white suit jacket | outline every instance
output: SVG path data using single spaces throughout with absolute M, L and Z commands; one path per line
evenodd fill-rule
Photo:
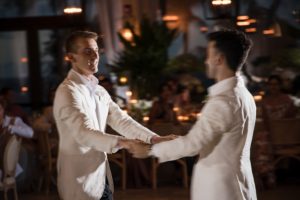
M 256 116 L 256 107 L 252 96 L 247 90 L 241 77 L 233 77 L 217 83 L 209 89 L 210 97 L 197 121 L 187 135 L 174 140 L 154 145 L 152 148 L 151 154 L 159 158 L 160 162 L 172 160 L 187 156 L 199 155 L 199 161 L 194 165 L 191 190 L 191 200 L 257 200 L 256 191 L 250 161 L 250 149 L 254 128 Z
M 113 184 L 107 159 L 106 153 L 114 153 L 116 150 L 116 146 L 119 136 L 111 135 L 105 133 L 105 127 L 107 123 L 114 129 L 126 137 L 132 139 L 138 139 L 149 143 L 151 138 L 155 134 L 137 123 L 124 112 L 113 102 L 105 89 L 99 85 L 95 85 L 94 90 L 94 94 L 91 94 L 87 84 L 83 77 L 71 69 L 66 79 L 61 83 L 56 92 L 53 111 L 59 134 L 59 151 L 57 167 L 58 171 L 58 188 L 60 196 L 63 200 L 100 200 L 104 189 L 106 176 L 108 178 L 110 187 L 113 191 Z

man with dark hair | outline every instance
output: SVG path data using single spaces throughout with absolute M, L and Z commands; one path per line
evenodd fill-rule
M 59 136 L 59 149 L 57 165 L 58 173 L 58 189 L 61 199 L 66 200 L 111 200 L 113 187 L 112 179 L 106 153 L 113 153 L 122 148 L 129 148 L 130 144 L 135 142 L 132 139 L 140 140 L 146 143 L 156 143 L 165 140 L 171 139 L 174 137 L 160 137 L 136 122 L 124 112 L 114 103 L 106 90 L 98 84 L 98 79 L 92 75 L 98 71 L 98 65 L 99 57 L 96 33 L 85 31 L 75 31 L 66 39 L 66 51 L 72 66 L 66 78 L 60 85 L 56 91 L 53 110 Z M 114 129 L 126 137 L 107 134 L 105 132 L 106 123 Z
M 187 135 L 171 141 L 168 141 L 153 145 L 143 144 L 136 144 L 132 146 L 131 151 L 135 157 L 143 158 L 151 155 L 157 157 L 160 162 L 164 162 L 181 158 L 181 157 L 199 155 L 199 159 L 194 167 L 192 184 L 191 189 L 191 199 L 194 200 L 257 200 L 250 160 L 250 149 L 256 117 L 256 106 L 253 98 L 246 88 L 239 72 L 247 57 L 251 44 L 250 40 L 242 33 L 236 31 L 228 30 L 226 31 L 220 31 L 209 34 L 208 39 L 207 57 L 206 61 L 208 77 L 216 80 L 216 84 L 209 88 L 209 99 L 202 111 L 197 121 Z

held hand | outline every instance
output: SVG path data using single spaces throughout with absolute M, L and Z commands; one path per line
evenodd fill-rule
M 149 153 L 151 148 L 151 145 L 143 142 L 137 141 L 132 141 L 129 149 L 127 150 L 134 156 L 132 157 L 139 158 L 145 158 L 149 157 Z
M 158 136 L 154 136 L 151 138 L 151 142 L 152 144 L 156 144 L 162 142 L 172 140 L 178 138 L 178 135 L 171 134 L 166 136 L 160 136 L 162 137 Z

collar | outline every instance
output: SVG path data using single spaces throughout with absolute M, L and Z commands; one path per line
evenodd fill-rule
M 97 78 L 95 76 L 91 76 L 91 80 L 90 80 L 86 77 L 77 72 L 73 69 L 71 69 L 68 74 L 67 78 L 80 84 L 87 86 L 87 87 L 91 93 L 95 93 L 97 87 L 99 82 Z
M 236 75 L 236 76 L 225 79 L 219 82 L 218 82 L 212 86 L 208 88 L 209 95 L 211 96 L 215 96 L 225 92 L 232 89 L 236 87 L 239 87 L 244 86 L 244 82 L 243 78 L 239 75 Z

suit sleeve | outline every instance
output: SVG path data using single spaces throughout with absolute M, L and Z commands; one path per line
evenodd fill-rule
M 178 159 L 182 157 L 198 155 L 201 150 L 209 145 L 211 146 L 218 142 L 222 136 L 222 134 L 226 133 L 231 127 L 233 116 L 233 111 L 230 104 L 223 100 L 211 100 L 203 109 L 202 113 L 195 124 L 186 136 L 183 136 L 171 141 L 164 142 L 154 145 L 153 146 L 150 154 L 154 156 L 159 158 L 159 162 L 164 162 Z
M 64 127 L 66 132 L 62 134 L 70 134 L 70 137 L 74 137 L 77 143 L 83 146 L 91 147 L 99 151 L 110 153 L 114 153 L 116 151 L 116 147 L 119 137 L 114 135 L 106 134 L 98 130 L 93 129 L 92 122 L 90 118 L 86 115 L 81 106 L 81 96 L 77 95 L 74 88 L 71 89 L 65 86 L 58 89 L 55 99 L 54 104 L 54 116 L 57 123 Z
M 143 141 L 147 143 L 150 143 L 152 137 L 156 134 L 151 131 L 135 121 L 132 118 L 119 108 L 119 106 L 111 100 L 110 102 L 109 111 L 107 122 L 112 128 L 122 135 L 123 135 L 127 138 L 132 139 L 137 139 Z

